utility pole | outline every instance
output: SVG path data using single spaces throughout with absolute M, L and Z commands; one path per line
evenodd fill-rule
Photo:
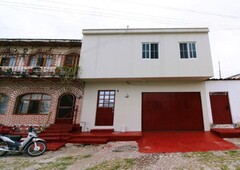
M 221 68 L 220 61 L 218 61 L 219 71 L 219 78 L 222 79 L 221 72 Z

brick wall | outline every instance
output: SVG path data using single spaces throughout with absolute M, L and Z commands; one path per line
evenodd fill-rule
M 56 114 L 58 102 L 60 96 L 65 93 L 70 93 L 74 94 L 76 98 L 75 107 L 78 107 L 76 115 L 74 115 L 74 123 L 79 124 L 80 122 L 80 118 L 82 103 L 83 87 L 83 83 L 79 80 L 75 80 L 71 81 L 67 86 L 62 83 L 60 78 L 18 78 L 10 77 L 8 78 L 0 78 L 0 92 L 8 96 L 9 96 L 8 106 L 5 114 L 0 115 L 0 124 L 9 126 L 18 125 L 46 125 L 53 124 L 55 121 Z M 44 115 L 26 115 L 28 114 L 23 115 L 19 115 L 15 114 L 16 103 L 18 96 L 28 93 L 43 93 L 47 94 L 51 96 L 51 110 L 50 114 Z

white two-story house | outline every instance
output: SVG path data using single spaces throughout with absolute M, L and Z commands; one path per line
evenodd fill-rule
M 207 106 L 207 99 L 205 85 L 204 81 L 213 76 L 213 69 L 207 28 L 164 28 L 162 29 L 87 29 L 83 30 L 83 35 L 80 65 L 81 71 L 80 77 L 85 83 L 85 89 L 82 108 L 81 121 L 84 125 L 83 131 L 88 131 L 94 129 L 114 129 L 114 131 L 185 131 L 189 130 L 198 131 L 206 131 L 210 129 L 209 120 L 209 110 Z

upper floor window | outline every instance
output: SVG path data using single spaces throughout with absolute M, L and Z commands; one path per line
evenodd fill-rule
M 5 54 L 5 56 L 4 54 L 0 60 L 0 66 L 15 66 L 16 62 L 16 55 L 14 54 Z
M 182 59 L 193 58 L 197 58 L 196 51 L 196 43 L 194 42 L 190 42 L 186 43 L 179 43 L 180 51 L 180 58 Z
M 6 111 L 8 103 L 9 97 L 7 95 L 3 94 L 0 93 L 0 114 L 4 114 Z
M 158 59 L 159 57 L 159 52 L 158 43 L 142 43 L 142 58 L 145 59 Z
M 49 95 L 45 94 L 25 94 L 27 95 L 20 96 L 19 101 L 18 99 L 16 114 L 48 114 L 50 111 L 51 102 L 51 98 Z
M 79 62 L 79 55 L 76 53 L 72 53 L 67 55 L 66 54 L 65 59 L 64 66 L 71 67 L 78 66 Z
M 29 66 L 34 67 L 39 66 L 50 67 L 52 66 L 52 62 L 53 60 L 51 55 L 46 55 L 42 53 L 38 53 L 33 55 L 32 55 L 30 59 Z

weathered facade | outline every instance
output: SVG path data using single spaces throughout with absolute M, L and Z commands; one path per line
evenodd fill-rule
M 57 123 L 68 124 L 80 124 L 80 115 L 83 91 L 83 84 L 79 79 L 79 65 L 81 45 L 81 40 L 52 40 L 10 39 L 1 39 L 0 42 L 0 124 L 8 126 L 27 125 L 39 125 L 46 126 Z

